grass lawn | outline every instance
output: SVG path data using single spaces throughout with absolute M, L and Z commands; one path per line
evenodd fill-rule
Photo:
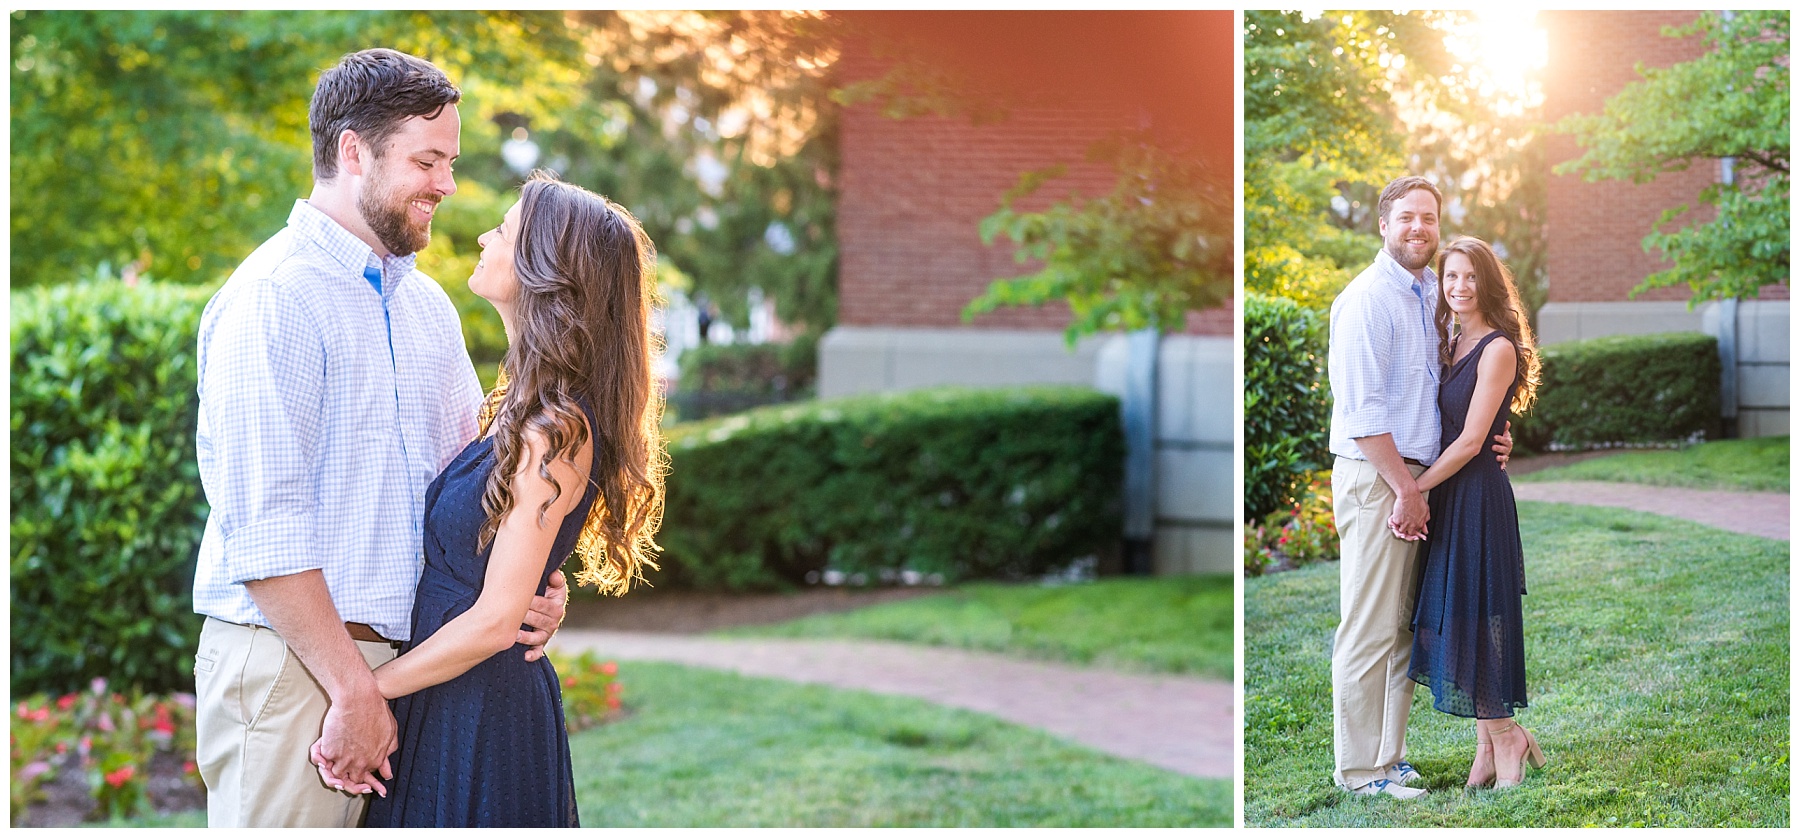
M 619 664 L 629 715 L 623 720 L 574 735 L 570 744 L 583 826 L 655 827 L 1048 826 L 1231 826 L 1233 810 L 1231 781 L 1195 778 L 1088 750 L 1041 732 L 920 700 L 783 682 L 668 664 L 629 662 Z M 205 826 L 204 810 L 92 826 Z
M 932 826 L 1230 826 L 1232 819 L 1232 787 L 1230 781 L 1199 779 L 1094 752 L 1041 733 L 970 712 L 939 707 L 919 700 L 797 684 L 666 664 L 624 663 L 619 670 L 631 714 L 625 720 L 578 734 L 571 742 L 583 826 L 773 827 Z
M 819 615 L 781 624 L 730 630 L 730 635 L 882 639 L 983 650 L 1029 657 L 1139 671 L 1198 674 L 1225 680 L 1233 678 L 1233 580 L 1229 574 L 1211 576 L 1113 579 L 1059 586 L 986 583 L 965 584 L 945 593 L 834 614 Z
M 1548 469 L 1512 478 L 1519 482 L 1582 480 L 1637 483 L 1700 489 L 1789 492 L 1789 437 L 1781 436 L 1708 442 L 1683 449 L 1631 451 Z
M 1251 826 L 1787 826 L 1789 822 L 1789 545 L 1631 511 L 1535 503 L 1519 504 L 1529 593 L 1524 600 L 1530 706 L 1518 718 L 1536 734 L 1550 761 L 1515 790 L 1463 793 L 1462 786 L 1473 751 L 1473 722 L 1435 712 L 1427 688 L 1417 690 L 1409 724 L 1408 755 L 1433 793 L 1420 801 L 1356 798 L 1334 788 L 1329 644 L 1337 619 L 1337 563 L 1328 563 L 1245 582 L 1245 820 Z

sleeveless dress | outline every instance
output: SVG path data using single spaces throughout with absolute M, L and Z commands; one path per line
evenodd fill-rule
M 1525 593 L 1523 555 L 1515 499 L 1509 480 L 1488 442 L 1465 466 L 1429 492 L 1430 521 L 1425 560 L 1412 625 L 1414 634 L 1409 677 L 1432 690 L 1435 709 L 1457 716 L 1490 719 L 1511 717 L 1515 708 L 1527 707 L 1521 598 Z M 1479 356 L 1500 332 L 1496 329 L 1442 375 L 1438 399 L 1442 424 L 1441 446 L 1448 447 L 1463 431 L 1476 385 Z M 1502 433 L 1516 386 L 1509 386 L 1487 436 Z
M 388 798 L 372 797 L 365 822 L 370 827 L 458 826 L 463 827 L 538 826 L 579 826 L 567 732 L 558 677 L 548 657 L 526 663 L 524 645 L 515 644 L 452 680 L 391 701 L 400 745 L 390 759 L 396 776 L 387 783 Z M 400 647 L 403 655 L 474 604 L 481 591 L 492 547 L 476 552 L 477 534 L 485 518 L 480 501 L 494 462 L 491 436 L 471 442 L 431 485 L 426 498 L 423 571 L 417 588 L 410 640 Z M 539 581 L 538 594 L 543 594 L 550 574 L 570 556 L 597 493 L 591 479 L 581 500 L 561 524 Z

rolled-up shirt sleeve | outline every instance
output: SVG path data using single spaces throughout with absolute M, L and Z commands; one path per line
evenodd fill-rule
M 1328 354 L 1329 376 L 1344 435 L 1352 439 L 1393 432 L 1385 375 L 1392 348 L 1392 325 L 1389 319 L 1378 314 L 1363 296 L 1347 299 L 1332 316 L 1330 344 Z
M 203 436 L 202 475 L 223 541 L 224 580 L 232 584 L 287 575 L 324 567 L 316 546 L 319 521 L 317 465 L 324 430 L 323 400 L 325 353 L 320 330 L 305 306 L 275 280 L 250 283 L 220 312 L 209 338 L 201 403 Z

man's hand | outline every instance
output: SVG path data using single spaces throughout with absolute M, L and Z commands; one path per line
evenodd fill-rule
M 1513 448 L 1513 441 L 1510 429 L 1510 419 L 1505 424 L 1504 432 L 1493 437 L 1496 444 L 1491 447 L 1496 454 L 1500 468 L 1504 470 L 1510 458 L 1510 453 Z
M 1393 515 L 1391 521 L 1397 535 L 1408 540 L 1422 539 L 1427 533 L 1427 523 L 1430 517 L 1429 508 L 1423 493 L 1419 492 L 1401 493 L 1397 498 Z
M 525 654 L 525 661 L 534 661 L 545 656 L 544 646 L 559 627 L 566 614 L 568 589 L 564 575 L 560 569 L 550 575 L 545 595 L 534 597 L 523 622 L 536 630 L 520 630 L 517 641 L 530 647 Z
M 335 778 L 342 784 L 333 786 L 357 795 L 372 790 L 385 797 L 387 791 L 380 780 L 393 777 L 388 757 L 398 748 L 397 724 L 386 702 L 375 688 L 371 677 L 368 690 L 359 690 L 346 700 L 334 700 L 325 716 L 320 738 L 313 746 L 314 763 L 320 767 L 322 776 L 330 785 Z

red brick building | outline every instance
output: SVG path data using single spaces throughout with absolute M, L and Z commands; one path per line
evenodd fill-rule
M 1788 286 L 1764 286 L 1757 300 L 1729 304 L 1707 303 L 1689 311 L 1687 288 L 1658 288 L 1631 298 L 1628 293 L 1649 274 L 1671 267 L 1658 253 L 1646 253 L 1641 244 L 1664 210 L 1684 203 L 1697 208 L 1694 213 L 1712 212 L 1697 200 L 1700 191 L 1723 176 L 1721 161 L 1706 161 L 1684 171 L 1665 173 L 1645 185 L 1610 179 L 1589 184 L 1576 175 L 1551 175 L 1547 190 L 1548 245 L 1546 263 L 1549 284 L 1546 304 L 1539 313 L 1540 339 L 1546 343 L 1614 334 L 1696 330 L 1709 332 L 1732 344 L 1736 370 L 1727 374 L 1728 390 L 1735 389 L 1739 431 L 1745 435 L 1788 434 Z M 1629 83 L 1641 79 L 1636 66 L 1664 67 L 1699 57 L 1704 47 L 1698 35 L 1678 39 L 1661 34 L 1664 27 L 1692 24 L 1698 11 L 1545 11 L 1538 17 L 1548 36 L 1549 54 L 1544 76 L 1546 122 L 1554 122 L 1574 113 L 1600 113 L 1606 101 Z M 1551 135 L 1545 163 L 1552 167 L 1581 155 L 1573 135 Z M 1706 219 L 1705 215 L 1691 215 L 1675 223 Z
M 1024 206 L 1035 210 L 1074 193 L 1095 198 L 1112 192 L 1119 175 L 1109 166 L 1084 161 L 1089 145 L 1112 133 L 1148 128 L 1197 154 L 1228 184 L 1234 140 L 1233 15 L 1228 12 L 886 12 L 843 15 L 863 35 L 848 42 L 836 67 L 839 85 L 882 78 L 899 55 L 939 68 L 1004 102 L 1005 118 L 978 123 L 965 116 L 887 117 L 875 103 L 854 104 L 841 113 L 839 237 L 839 324 L 821 342 L 820 396 L 951 384 L 985 386 L 1033 383 L 1107 384 L 1108 345 L 1121 337 L 1089 337 L 1071 352 L 1061 334 L 1072 316 L 1064 304 L 1002 309 L 965 322 L 960 313 L 995 280 L 1027 273 L 1008 238 L 983 245 L 978 223 L 997 210 L 1022 173 L 1058 164 L 1068 165 L 1067 175 L 1046 185 Z M 1158 570 L 1230 569 L 1232 557 L 1231 413 L 1231 308 L 1189 314 L 1182 335 L 1164 337 L 1158 357 L 1164 405 L 1158 409 Z

